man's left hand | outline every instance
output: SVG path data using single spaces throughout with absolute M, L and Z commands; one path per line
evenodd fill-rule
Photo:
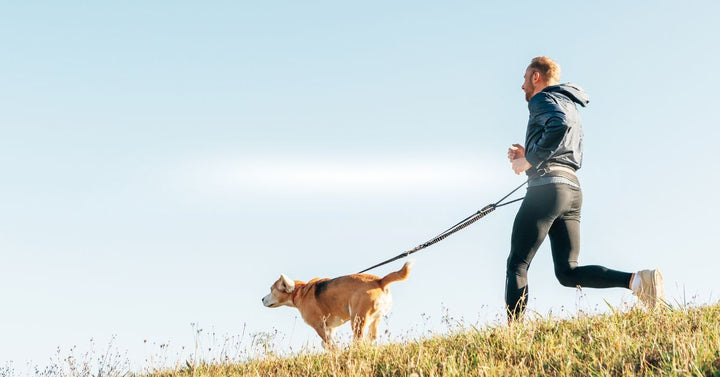
M 526 158 L 522 158 L 514 159 L 512 162 L 512 168 L 514 172 L 518 175 L 524 172 L 532 167 L 532 165 L 528 162 Z

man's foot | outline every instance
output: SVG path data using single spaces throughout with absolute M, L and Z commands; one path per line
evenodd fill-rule
M 633 290 L 633 294 L 637 296 L 642 303 L 649 309 L 653 309 L 659 300 L 664 300 L 664 292 L 663 277 L 659 270 L 655 269 L 656 270 L 645 270 L 639 271 L 634 275 L 633 279 L 638 279 L 639 284 L 633 283 L 635 287 Z

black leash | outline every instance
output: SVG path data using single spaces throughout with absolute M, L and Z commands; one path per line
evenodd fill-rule
M 501 199 L 495 203 L 486 206 L 432 239 L 424 243 L 419 245 L 414 248 L 396 256 L 359 272 L 359 273 L 363 273 L 375 268 L 392 262 L 399 259 L 404 258 L 418 251 L 428 247 L 443 240 L 454 233 L 465 228 L 491 212 L 500 207 L 511 204 L 524 199 L 524 197 L 513 200 L 506 203 L 501 203 L 506 199 L 529 182 L 526 181 Z

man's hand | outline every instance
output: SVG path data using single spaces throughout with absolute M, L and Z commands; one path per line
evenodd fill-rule
M 512 168 L 515 173 L 519 175 L 520 174 L 531 168 L 533 166 L 527 161 L 528 160 L 524 157 L 512 160 Z
M 525 148 L 522 146 L 518 144 L 512 144 L 512 145 L 508 150 L 508 158 L 510 162 L 513 162 L 513 160 L 526 157 L 525 156 Z
M 513 144 L 508 150 L 508 159 L 512 164 L 512 168 L 515 173 L 519 175 L 532 167 L 525 157 L 525 148 L 518 144 Z

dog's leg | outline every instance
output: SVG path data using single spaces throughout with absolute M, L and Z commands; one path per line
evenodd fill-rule
M 322 340 L 322 344 L 324 349 L 328 351 L 332 351 L 337 350 L 337 345 L 334 340 L 333 335 L 335 328 L 328 327 L 323 320 L 323 323 L 313 326 L 313 327 Z
M 323 347 L 327 349 L 328 347 L 332 342 L 332 337 L 331 339 L 332 331 L 328 331 L 328 330 L 324 323 L 322 323 L 317 325 L 313 326 L 316 332 L 321 338 L 323 342 Z
M 381 317 L 377 316 L 375 316 L 369 327 L 369 336 L 371 340 L 376 340 L 377 338 L 377 332 Z
M 326 326 L 326 332 L 328 341 L 326 346 L 324 347 L 327 349 L 332 351 L 336 351 L 338 348 L 337 344 L 335 342 L 333 335 L 335 328 L 327 328 Z
M 365 315 L 355 314 L 352 319 L 352 326 L 354 337 L 354 341 L 361 341 L 363 337 L 367 323 L 367 319 Z

